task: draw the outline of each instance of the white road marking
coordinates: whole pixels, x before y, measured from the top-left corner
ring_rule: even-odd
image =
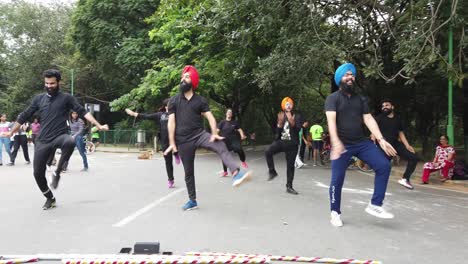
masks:
[[[364,194],[373,194],[373,189],[362,190],[349,188],[342,188],[342,191],[351,193]],[[329,189],[329,186],[320,182],[316,182],[316,186]],[[392,195],[392,194],[387,192],[386,195]]]
[[[163,197],[151,203],[135,212],[117,223],[116,223],[111,226],[116,227],[122,227],[136,219],[136,218],[152,209],[154,207],[158,205],[179,193],[186,190],[183,188],[174,191]]]

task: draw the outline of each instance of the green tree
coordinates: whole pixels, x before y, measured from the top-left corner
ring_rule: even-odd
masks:
[[[45,6],[24,1],[15,1],[8,4],[0,4],[0,31],[2,35],[0,42],[0,55],[2,59],[0,66],[4,68],[2,72],[3,87],[0,85],[0,104],[3,111],[8,113],[10,117],[15,116],[28,104],[33,95],[42,92],[43,82],[41,75],[44,70],[50,67],[55,58],[61,56],[68,51],[64,44],[65,34],[69,27],[69,17],[71,13],[71,7],[63,6]]]
[[[159,4],[159,0],[126,0],[122,1],[102,0],[80,0],[73,15],[72,28],[70,34],[71,40],[78,52],[78,56],[87,63],[92,64],[92,70],[104,82],[106,87],[111,87],[121,93],[125,93],[138,84],[145,71],[155,57],[154,50],[148,38],[149,25],[145,22],[145,18],[153,14]]]

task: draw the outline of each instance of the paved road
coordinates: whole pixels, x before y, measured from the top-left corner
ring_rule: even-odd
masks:
[[[285,193],[285,164],[283,155],[277,155],[276,159],[279,176],[271,183],[266,182],[266,165],[262,152],[248,152],[248,161],[254,172],[254,180],[238,188],[231,187],[231,179],[219,177],[217,173],[221,170],[221,165],[216,155],[200,153],[196,161],[196,174],[199,210],[184,212],[181,207],[187,200],[182,167],[176,167],[175,171],[177,188],[169,190],[166,185],[166,177],[163,159],[156,157],[152,160],[136,160],[136,154],[95,153],[89,156],[91,169],[86,173],[79,172],[81,165],[80,157],[75,153],[72,158],[69,172],[64,175],[56,194],[58,207],[47,212],[41,209],[44,199],[35,184],[32,174],[32,165],[23,165],[22,156],[18,155],[16,167],[0,167],[1,204],[0,209],[0,254],[69,253],[117,253],[121,247],[131,246],[138,241],[161,241],[161,250],[178,252],[197,251],[234,252],[367,259],[376,259],[388,263],[464,263],[467,257],[468,239],[468,194],[458,192],[429,189],[418,185],[414,191],[406,190],[393,181],[389,184],[386,205],[397,217],[392,220],[377,219],[365,213],[364,209],[371,196],[374,178],[356,171],[348,171],[342,205],[344,228],[333,228],[329,222],[328,186],[330,174],[329,169],[318,167],[308,167],[296,171],[295,188],[301,194],[296,196]]]

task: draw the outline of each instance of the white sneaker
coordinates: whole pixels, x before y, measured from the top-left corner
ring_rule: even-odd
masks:
[[[414,189],[414,188],[407,179],[403,178],[399,180],[398,179],[398,183],[406,188],[410,189],[410,190]]]
[[[296,169],[299,169],[305,165],[304,163],[296,161],[294,166],[295,166]]]
[[[373,204],[369,203],[365,210],[368,214],[375,216],[379,218],[387,219],[391,219],[394,218],[394,215],[388,212],[381,206],[371,205]]]
[[[341,215],[336,212],[337,211],[332,211],[331,214],[331,218],[330,222],[333,226],[338,227],[344,226],[343,225],[343,223],[341,219]]]

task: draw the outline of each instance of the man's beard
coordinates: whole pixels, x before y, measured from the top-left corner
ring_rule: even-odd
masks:
[[[352,85],[349,85],[343,82],[341,82],[339,87],[343,90],[343,92],[351,94],[354,93],[354,89],[353,91],[354,85],[354,81]]]
[[[184,94],[185,93],[189,91],[192,87],[191,84],[187,83],[184,81],[182,81],[179,86],[179,89],[180,93]]]
[[[48,94],[48,95],[53,96],[57,94],[60,88],[58,84],[56,88],[45,87],[45,89]]]
[[[394,111],[391,109],[386,109],[388,108],[384,109],[383,108],[382,113],[388,116],[389,115]]]

